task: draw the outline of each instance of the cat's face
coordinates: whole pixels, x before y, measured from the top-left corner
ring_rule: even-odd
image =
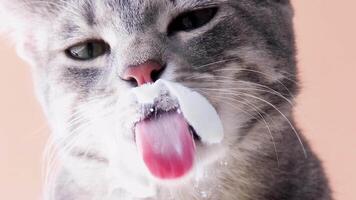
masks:
[[[160,181],[150,177],[138,154],[133,132],[133,123],[143,114],[138,111],[138,105],[127,99],[126,95],[136,84],[123,78],[126,70],[131,67],[150,61],[156,62],[163,69],[151,79],[162,79],[177,82],[200,93],[210,101],[217,111],[223,123],[225,136],[221,143],[209,146],[197,143],[197,158],[195,162],[195,170],[191,176],[197,181],[208,168],[217,164],[225,164],[231,146],[236,146],[243,137],[243,129],[248,128],[249,124],[262,116],[265,109],[269,109],[272,104],[277,106],[291,96],[295,89],[295,71],[293,39],[291,24],[291,11],[288,1],[265,0],[124,0],[82,1],[78,0],[64,1],[18,1],[14,3],[4,1],[5,9],[12,9],[18,21],[24,27],[15,34],[20,40],[19,47],[23,55],[33,66],[37,92],[53,130],[53,139],[59,147],[63,164],[74,174],[81,184],[95,185],[100,182],[106,188],[116,189],[121,187],[133,195],[140,196],[150,192],[150,188]],[[134,194],[140,186],[143,194]],[[133,191],[130,184],[135,185]]]

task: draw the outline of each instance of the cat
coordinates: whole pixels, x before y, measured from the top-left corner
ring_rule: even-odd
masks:
[[[32,66],[36,92],[52,131],[49,147],[46,151],[49,159],[43,200],[57,200],[172,199],[253,200],[329,200],[333,197],[325,174],[320,162],[297,127],[292,115],[295,96],[299,90],[296,65],[296,54],[293,25],[293,9],[289,0],[62,0],[1,0],[0,5],[1,28],[14,40],[20,56]],[[158,80],[171,81],[205,97],[215,109],[222,123],[224,135],[221,141],[213,144],[203,143],[204,139],[190,127],[189,145],[177,139],[178,147],[188,147],[193,151],[182,157],[183,161],[162,160],[175,164],[168,169],[158,162],[158,174],[154,174],[153,164],[140,154],[135,135],[134,121],[146,117],[132,99],[126,98],[130,90],[152,83]],[[177,114],[169,114],[166,108],[158,114],[169,119],[171,115],[181,122]],[[173,98],[162,95],[163,101],[169,106],[175,104],[168,101]],[[178,168],[180,163],[186,164],[188,159],[188,168]],[[159,143],[170,139],[159,137]],[[163,121],[154,126],[172,123]],[[167,127],[173,132],[180,132],[171,127]]]

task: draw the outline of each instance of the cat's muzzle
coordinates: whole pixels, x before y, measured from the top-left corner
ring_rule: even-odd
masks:
[[[196,142],[200,142],[205,145],[215,144],[221,142],[223,138],[223,129],[221,121],[216,111],[206,98],[194,91],[180,84],[163,80],[159,80],[152,84],[148,84],[132,89],[132,94],[141,108],[142,118],[134,124],[134,131],[135,141],[141,156],[148,169],[154,177],[163,180],[170,180],[184,177],[192,170],[195,163],[196,146]]]

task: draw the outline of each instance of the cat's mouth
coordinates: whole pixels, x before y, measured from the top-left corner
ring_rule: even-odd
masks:
[[[144,162],[151,173],[155,177],[163,180],[180,178],[186,175],[192,168],[194,164],[196,151],[196,144],[201,140],[192,126],[187,121],[179,108],[177,108],[167,111],[156,108],[151,110],[150,114],[135,124],[134,133],[136,144]]]
[[[175,105],[172,105],[171,109],[167,110],[162,109],[157,105],[149,107],[151,108],[145,109],[146,111],[138,122],[136,122],[134,126],[139,123],[143,121],[152,120],[154,120],[161,117],[161,116],[166,114],[169,113],[173,114],[176,113],[182,115],[182,113],[181,109],[174,104]],[[196,142],[200,142],[201,138],[200,137],[196,132],[192,126],[188,123],[190,133]],[[135,137],[134,136],[136,142],[136,135]]]
[[[166,81],[160,80],[155,83],[150,85],[145,85],[134,89],[133,93],[136,97],[137,101],[143,108],[142,117],[134,126],[134,136],[138,151],[147,168],[154,177],[163,180],[168,180],[182,178],[191,172],[194,166],[196,155],[196,145],[198,142],[204,145],[208,145],[221,142],[223,135],[223,129],[220,119],[212,105],[201,95],[179,84]]]

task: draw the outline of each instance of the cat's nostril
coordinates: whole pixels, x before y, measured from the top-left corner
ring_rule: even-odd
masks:
[[[137,79],[131,78],[127,79],[126,81],[130,83],[131,86],[136,87],[138,86],[138,84],[136,80]]]
[[[154,82],[159,79],[164,69],[164,67],[157,62],[153,61],[148,61],[144,63],[134,66],[129,66],[124,73],[122,78],[130,82],[134,82],[136,87],[147,83],[151,83]]]
[[[161,76],[165,68],[166,67],[163,67],[157,70],[153,70],[151,74],[151,78],[153,82],[157,81]]]

